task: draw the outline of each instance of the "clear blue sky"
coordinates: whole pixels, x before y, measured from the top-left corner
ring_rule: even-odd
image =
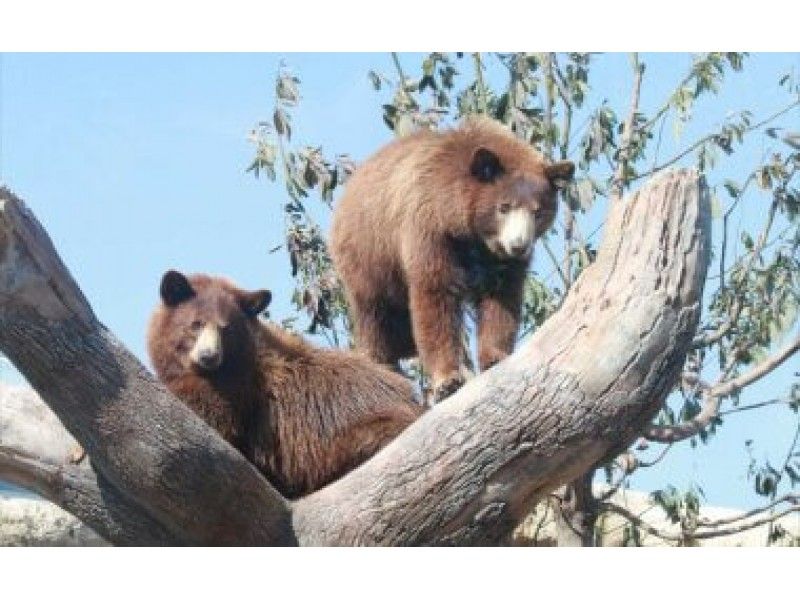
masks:
[[[254,150],[245,137],[255,122],[271,115],[275,75],[282,60],[301,78],[302,102],[296,114],[296,139],[322,146],[327,156],[346,151],[360,161],[392,137],[379,116],[386,97],[374,92],[366,76],[368,69],[394,72],[389,54],[3,54],[0,179],[28,203],[49,233],[58,250],[102,321],[145,362],[144,333],[161,274],[168,268],[225,274],[247,288],[268,287],[274,292],[273,318],[291,316],[289,269],[285,252],[267,253],[282,241],[282,188],[244,173]],[[747,462],[743,438],[755,438],[757,454],[781,459],[795,424],[785,408],[729,417],[712,446],[693,451],[686,446],[675,447],[661,466],[634,478],[642,489],[658,488],[667,478],[681,487],[694,480],[702,482],[710,503],[738,506],[755,505],[752,492],[742,482]],[[721,96],[701,103],[680,141],[684,144],[723,119],[727,112],[748,107],[760,118],[787,102],[775,82],[791,66],[800,74],[799,55],[751,55],[744,73],[730,77]],[[641,102],[644,110],[660,104],[691,63],[688,54],[643,55],[648,64]],[[627,56],[599,56],[591,86],[622,114],[628,108],[631,77]],[[726,178],[740,179],[761,158],[766,146],[755,143],[750,153],[738,155],[720,170],[712,185]],[[768,398],[789,386],[796,363],[746,394],[754,400]],[[756,196],[743,214],[745,224],[764,212]],[[402,55],[407,72],[415,73],[420,61],[418,56]],[[676,141],[667,129],[662,154],[668,156]],[[491,61],[488,79],[501,81],[504,73]],[[587,218],[587,231],[598,221],[601,210]],[[797,113],[782,124],[798,128]],[[546,274],[547,263],[537,261],[536,268]]]

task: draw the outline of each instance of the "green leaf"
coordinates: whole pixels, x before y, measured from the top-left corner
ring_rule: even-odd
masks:
[[[769,171],[767,167],[762,167],[756,171],[755,176],[756,181],[760,188],[766,190],[770,189],[772,186],[772,180]]]
[[[736,198],[740,195],[741,191],[740,187],[737,183],[730,179],[726,179],[723,184],[723,185],[729,194],[732,198]]]
[[[282,73],[278,77],[276,84],[276,94],[279,100],[283,103],[290,106],[296,105],[299,99],[299,89],[298,87],[299,79],[296,77],[286,73]]]
[[[368,73],[368,77],[375,91],[380,91],[382,84],[381,78],[375,71],[371,70]]]
[[[278,134],[284,136],[288,139],[291,139],[291,128],[289,122],[289,115],[286,111],[279,107],[276,107],[273,116],[273,123]]]
[[[792,148],[796,150],[800,150],[800,132],[788,132],[783,137],[783,141]]]

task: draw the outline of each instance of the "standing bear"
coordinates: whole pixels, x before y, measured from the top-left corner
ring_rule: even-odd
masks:
[[[271,299],[269,290],[246,292],[225,279],[202,275],[187,276],[170,270],[163,276],[160,287],[161,303],[153,312],[148,331],[148,351],[157,375],[164,384],[258,468],[285,497],[294,498],[307,494],[346,474],[373,455],[422,414],[423,408],[415,402],[412,386],[405,378],[355,353],[315,348],[300,338],[258,318]]]
[[[395,364],[398,359],[419,355],[424,368],[431,377],[434,402],[447,396],[464,383],[463,307],[469,302],[476,308],[479,367],[484,370],[511,353],[518,330],[525,279],[534,241],[551,227],[556,211],[556,189],[571,180],[575,165],[566,161],[550,163],[499,123],[486,118],[470,118],[455,129],[441,132],[421,131],[389,143],[359,167],[349,181],[334,214],[331,237],[332,259],[344,286],[353,319],[356,347],[380,364]]]

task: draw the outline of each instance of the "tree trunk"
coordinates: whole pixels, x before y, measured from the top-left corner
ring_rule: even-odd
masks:
[[[506,535],[532,503],[626,448],[649,422],[674,384],[697,326],[710,241],[708,196],[704,181],[692,170],[658,176],[626,202],[613,203],[598,260],[579,277],[560,310],[510,357],[474,379],[444,403],[436,406],[373,458],[343,478],[305,498],[289,503],[238,453],[160,385],[96,318],[33,215],[9,191],[0,191],[0,346],[90,455],[94,471],[77,476],[68,465],[46,475],[35,474],[45,464],[17,459],[6,450],[0,462],[0,478],[11,475],[77,515],[114,543],[354,545],[493,544]],[[80,508],[69,496],[43,488],[64,484],[66,479],[84,489],[81,499],[97,508]]]
[[[592,482],[594,475],[593,468],[563,488],[559,497],[555,500],[554,519],[556,530],[556,541],[558,547],[591,547],[595,545],[594,528],[597,518],[597,506],[592,490]]]

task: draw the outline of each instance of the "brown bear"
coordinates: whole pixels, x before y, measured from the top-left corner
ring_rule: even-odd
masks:
[[[161,304],[153,312],[148,331],[148,351],[157,375],[164,384],[258,468],[285,497],[296,498],[328,484],[368,459],[420,416],[424,409],[414,401],[414,392],[408,380],[356,353],[315,348],[299,337],[257,317],[272,299],[269,290],[246,292],[225,279],[200,274],[187,277],[171,269],[163,276],[160,287]]]
[[[534,241],[551,227],[556,211],[556,189],[571,180],[575,165],[566,161],[550,163],[499,123],[484,117],[466,119],[458,128],[441,132],[423,131],[392,141],[355,170],[334,213],[330,245],[333,261],[344,286],[353,319],[356,346],[378,363],[389,364],[418,354],[431,379],[435,401],[445,397],[464,383],[463,306],[470,302],[476,309],[479,368],[483,371],[512,352],[518,330],[525,279]]]

